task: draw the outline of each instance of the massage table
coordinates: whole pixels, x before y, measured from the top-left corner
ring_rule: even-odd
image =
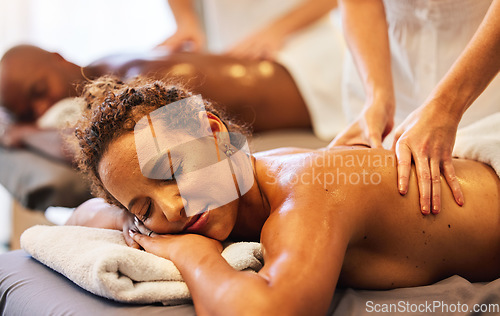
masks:
[[[89,186],[75,170],[69,165],[44,156],[34,151],[23,149],[9,149],[0,147],[0,184],[10,193],[13,202],[11,210],[12,216],[11,239],[10,243],[11,249],[19,249],[19,238],[22,232],[29,227],[38,224],[52,224],[44,217],[44,211],[50,206],[75,207],[90,198]]]
[[[191,303],[173,306],[164,306],[160,304],[139,305],[120,303],[94,295],[84,290],[68,279],[33,259],[25,251],[17,250],[0,255],[0,314],[7,316],[47,315],[54,316],[70,315],[77,316],[110,316],[145,315],[180,316],[195,315],[194,307]],[[433,310],[438,315],[481,315],[472,311],[474,304],[484,309],[489,309],[495,311],[484,315],[500,315],[500,279],[487,283],[471,283],[458,276],[453,276],[433,285],[384,291],[367,291],[348,289],[337,289],[327,315],[338,316],[346,316],[373,315],[377,311],[394,306],[407,309],[382,314],[386,315],[397,315],[404,311],[409,311],[408,315],[429,315]],[[464,313],[457,313],[457,308],[465,308],[472,309]],[[434,305],[442,306],[432,309]]]

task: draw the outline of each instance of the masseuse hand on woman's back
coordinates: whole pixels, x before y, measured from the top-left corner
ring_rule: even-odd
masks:
[[[282,15],[278,15],[275,19],[271,19],[267,25],[243,38],[227,49],[223,54],[237,59],[266,60],[274,61],[278,53],[285,43],[289,35],[291,35],[309,26],[327,14],[337,6],[337,0],[305,0]],[[185,51],[200,52],[205,45],[205,37],[201,23],[198,18],[193,0],[169,0],[168,2],[173,13],[177,24],[177,32],[158,46],[168,48],[173,52]]]
[[[402,195],[407,194],[412,162],[412,157],[416,167],[417,179],[420,195],[421,212],[426,215],[431,212],[435,214],[439,213],[441,206],[440,198],[441,191],[440,175],[441,171],[451,189],[456,201],[459,205],[463,204],[464,198],[452,164],[452,152],[460,116],[454,117],[440,111],[440,105],[433,101],[423,105],[411,113],[403,123],[396,128],[392,150],[395,150],[398,162],[398,190]],[[363,143],[373,148],[382,148],[382,142],[385,137],[393,128],[393,120],[394,106],[390,103],[383,104],[371,104],[365,108],[358,118],[342,133],[336,137],[331,146]]]
[[[440,176],[442,172],[458,205],[463,205],[464,199],[452,162],[452,153],[460,117],[440,110],[441,105],[435,100],[425,104],[412,112],[396,130],[392,149],[395,150],[398,162],[398,188],[401,194],[406,194],[411,167],[412,157],[415,163],[419,189],[421,210],[423,214],[439,213],[441,206],[441,185]]]
[[[419,185],[421,213],[426,214],[439,213],[441,206],[440,198],[441,194],[440,175],[442,171],[446,180],[452,191],[456,201],[459,205],[463,204],[464,198],[452,164],[452,150],[459,121],[459,117],[455,118],[440,112],[439,105],[433,101],[422,106],[410,114],[404,122],[396,128],[393,146],[398,160],[398,190],[403,195],[407,193],[410,173],[413,158],[416,168],[418,187]],[[360,144],[366,144],[373,148],[382,148],[382,140],[392,131],[394,124],[394,102],[375,102],[368,104],[360,115],[346,130],[336,137],[330,146]]]
[[[407,193],[412,158],[415,164],[420,197],[421,210],[423,214],[439,213],[441,206],[440,200],[441,190],[440,176],[442,172],[459,206],[464,203],[464,198],[451,161],[451,156],[459,123],[463,114],[496,76],[500,70],[500,60],[497,55],[500,50],[500,0],[494,0],[475,34],[456,61],[438,83],[427,99],[419,108],[415,109],[395,131],[395,137],[393,145],[398,161],[398,188],[401,194]],[[372,147],[381,147],[381,142],[393,126],[394,105],[389,100],[394,100],[394,91],[390,64],[391,58],[384,4],[380,1],[354,1],[342,0],[341,5],[346,38],[360,74],[367,96],[383,96],[390,102],[368,102],[360,117],[345,131],[332,141],[329,147],[364,142]]]
[[[349,125],[347,129],[340,133],[332,142],[329,147],[341,145],[349,145],[360,144],[367,145],[373,148],[382,148],[382,140],[392,131],[394,124],[394,112],[395,110],[393,98],[382,100],[377,100],[373,101],[369,100],[366,102],[363,110],[354,122]]]

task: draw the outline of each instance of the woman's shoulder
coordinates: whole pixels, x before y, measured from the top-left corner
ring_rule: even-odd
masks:
[[[383,203],[373,203],[384,197],[391,196],[399,196],[397,189],[395,161],[394,154],[389,151],[378,149],[356,148],[337,148],[332,150],[307,150],[281,149],[258,157],[259,181],[271,207],[271,214],[267,228],[274,229],[283,223],[304,223],[312,218],[328,222],[330,226],[343,231],[347,235],[351,235],[368,220],[374,218],[378,210]],[[313,209],[315,214],[310,214]]]
[[[344,147],[340,148],[314,150],[291,148],[285,148],[261,153],[256,156],[257,160],[258,180],[264,191],[269,195],[269,199],[277,204],[294,196],[300,196],[304,199],[318,199],[317,192],[345,192],[349,195],[366,194],[366,190],[372,187],[394,182],[394,188],[396,181],[396,162],[394,155],[390,150]]]
[[[263,152],[256,153],[255,156],[258,160],[269,167],[273,167],[282,170],[286,170],[290,169],[295,172],[308,171],[312,168],[374,168],[387,167],[396,168],[396,162],[394,152],[383,149],[376,149],[361,147],[343,146],[329,149],[324,148],[318,149],[309,149],[289,147],[275,149]]]

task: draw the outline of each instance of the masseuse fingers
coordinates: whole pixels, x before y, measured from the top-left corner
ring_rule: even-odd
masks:
[[[382,132],[380,131],[372,125],[369,125],[365,127],[365,137],[369,143],[371,148],[383,148],[382,141]]]
[[[447,182],[451,189],[454,197],[457,204],[461,206],[464,204],[464,197],[460,185],[456,176],[454,167],[450,158],[448,161],[444,161],[443,164],[443,173]]]
[[[381,140],[382,138],[380,134],[374,132],[370,132],[369,139],[371,148],[383,148],[382,142]]]
[[[407,193],[409,180],[411,169],[411,158],[412,156],[410,148],[405,144],[398,141],[395,145],[395,149],[397,160],[398,185],[399,192],[403,195]]]
[[[430,213],[430,208],[431,186],[431,174],[429,168],[429,158],[425,156],[424,157],[416,155],[414,157],[416,169],[418,185],[419,189],[420,197],[420,205],[422,214],[426,215]]]
[[[439,160],[433,159],[431,159],[430,170],[431,170],[432,198],[432,212],[433,214],[437,214],[440,212],[441,208],[441,198],[440,200],[441,192],[440,169],[440,164]]]

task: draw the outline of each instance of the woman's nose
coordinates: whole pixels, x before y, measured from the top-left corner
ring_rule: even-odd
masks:
[[[168,201],[164,201],[161,206],[161,208],[164,214],[169,222],[176,222],[182,220],[186,218],[186,216],[184,208],[184,202],[182,198],[180,197],[176,197],[176,198]]]

